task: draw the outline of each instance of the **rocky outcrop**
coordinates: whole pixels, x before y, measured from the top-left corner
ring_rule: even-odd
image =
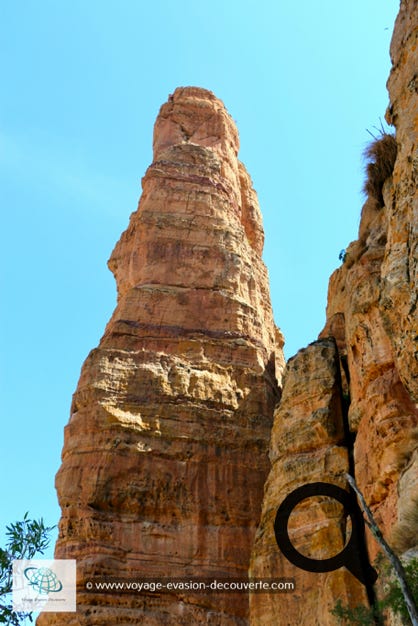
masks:
[[[344,474],[351,458],[351,470],[383,531],[400,553],[417,547],[418,524],[418,325],[417,321],[418,203],[417,178],[418,156],[418,75],[418,5],[411,1],[402,1],[391,47],[393,67],[388,83],[391,104],[386,117],[396,128],[397,155],[392,174],[380,187],[379,194],[369,196],[363,208],[358,239],[347,248],[343,264],[330,278],[326,324],[318,342],[301,351],[289,363],[285,374],[282,400],[275,414],[270,452],[272,467],[266,486],[262,517],[252,554],[251,573],[255,576],[294,575],[297,591],[292,595],[273,594],[263,598],[254,594],[251,599],[251,624],[255,626],[273,623],[280,625],[333,625],[336,619],[330,612],[338,600],[353,606],[367,602],[363,586],[345,568],[326,574],[310,573],[296,568],[283,557],[275,542],[273,524],[277,508],[287,493],[307,482],[325,481],[344,487]],[[320,558],[335,555],[344,544],[344,520],[324,502],[307,500],[295,514],[292,541],[302,552],[309,546],[320,549],[311,557]],[[367,539],[370,560],[374,559],[379,547],[369,535]],[[369,175],[386,170],[379,165],[368,169]],[[346,420],[345,438],[342,433],[341,419]],[[392,158],[383,150],[380,158]]]
[[[344,318],[344,335],[341,354],[346,357],[350,381],[351,402],[348,415],[351,431],[355,433],[354,454],[356,477],[386,535],[395,537],[405,518],[405,505],[418,506],[418,465],[416,461],[418,414],[418,320],[417,314],[418,282],[418,193],[417,186],[418,142],[416,69],[418,65],[418,8],[416,3],[402,0],[391,45],[392,70],[388,82],[390,102],[386,118],[396,129],[397,156],[392,175],[383,186],[384,207],[380,207],[373,198],[369,198],[363,208],[358,241],[348,246],[345,264],[330,278],[326,327],[321,335],[328,335],[334,318]],[[370,555],[376,554],[376,546],[370,541]]]
[[[391,45],[393,67],[388,83],[390,98],[387,119],[396,128],[395,141],[386,136],[367,153],[375,162],[368,166],[367,198],[362,211],[358,240],[348,246],[342,265],[330,278],[326,324],[318,339],[287,362],[279,405],[284,342],[272,319],[267,272],[261,260],[263,233],[258,203],[249,176],[237,158],[238,132],[221,102],[210,92],[196,88],[179,88],[162,107],[154,131],[154,159],[143,180],[142,198],[109,261],[118,289],[118,304],[99,345],[85,360],[66,430],[62,464],[56,482],[62,512],[56,558],[77,558],[78,575],[77,614],[41,614],[38,625],[209,624],[213,626],[334,625],[337,619],[330,612],[339,598],[347,605],[367,604],[373,594],[346,568],[318,574],[299,569],[283,557],[273,533],[277,509],[287,495],[305,483],[326,482],[347,490],[346,471],[353,473],[379,524],[399,553],[418,551],[418,326],[417,322],[418,136],[418,5],[412,0],[402,0]],[[246,577],[248,568],[252,577],[293,577],[296,587],[291,593],[233,594],[176,592],[107,593],[86,589],[86,582],[100,578]],[[321,560],[337,555],[347,543],[351,531],[346,510],[334,499],[321,495],[300,502],[289,519],[289,536],[303,555]],[[368,555],[372,561],[379,547],[366,535]]]
[[[387,239],[382,267],[382,280],[381,309],[386,330],[391,340],[397,369],[402,382],[414,402],[418,402],[417,338],[418,332],[417,311],[418,289],[418,82],[418,5],[412,0],[402,0],[390,49],[393,68],[388,81],[388,86],[391,104],[387,112],[387,120],[395,126],[398,149],[398,155],[394,169],[391,196],[388,200],[387,223]]]
[[[77,559],[78,583],[77,614],[42,614],[37,624],[148,624],[196,624],[231,625],[248,623],[248,597],[244,594],[137,593],[87,593],[85,583],[99,577],[127,578],[217,576],[246,576],[253,539],[260,515],[263,487],[269,467],[268,444],[283,366],[282,339],[273,322],[267,272],[262,260],[263,230],[256,195],[244,166],[237,159],[239,141],[236,127],[220,101],[211,92],[197,88],[179,88],[161,108],[154,131],[154,159],[143,180],[143,191],[138,208],[110,257],[109,266],[117,279],[118,303],[100,344],[86,359],[74,397],[56,484],[62,513],[55,557]]]
[[[395,498],[397,502],[394,524],[391,533],[393,541],[399,552],[414,550],[418,553],[418,348],[418,106],[418,5],[412,0],[402,0],[390,49],[393,67],[388,83],[391,105],[387,112],[387,120],[396,127],[398,154],[393,173],[391,205],[389,201],[387,239],[382,268],[382,289],[380,299],[380,308],[385,329],[391,341],[396,371],[401,383],[397,385],[403,398],[403,403],[398,424],[394,421],[394,429],[405,429],[399,439],[402,443],[396,447],[397,455],[394,476],[397,481]]]
[[[271,444],[271,457],[272,467],[266,486],[261,523],[256,536],[251,565],[251,574],[255,577],[268,578],[278,576],[294,578],[296,589],[293,593],[263,595],[251,594],[251,624],[270,624],[334,626],[336,620],[328,611],[335,606],[335,597],[341,597],[347,601],[353,596],[367,601],[361,583],[344,568],[325,573],[311,573],[300,569],[285,559],[278,548],[274,533],[274,521],[278,507],[287,495],[295,489],[307,483],[324,482],[346,487],[344,475],[349,469],[349,455],[346,447],[338,353],[335,342],[332,338],[317,341],[300,351],[288,362],[284,382],[282,399],[275,415]],[[346,544],[347,524],[344,510],[338,502],[328,497],[314,496],[296,506],[289,519],[289,536],[294,546],[304,555],[314,559],[325,559],[337,555]]]

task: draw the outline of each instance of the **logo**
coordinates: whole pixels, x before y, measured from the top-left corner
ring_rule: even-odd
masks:
[[[61,582],[52,570],[46,567],[36,568],[38,567],[29,567],[24,569],[24,574],[31,586],[41,594],[47,594],[51,592],[56,593],[62,590],[63,586]]]
[[[65,612],[76,612],[76,561],[72,559],[65,559],[47,560],[37,559],[27,560],[23,559],[13,561],[13,610],[17,612]]]

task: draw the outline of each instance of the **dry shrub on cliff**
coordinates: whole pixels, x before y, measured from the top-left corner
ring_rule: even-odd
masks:
[[[367,147],[364,152],[364,157],[368,161],[365,169],[367,177],[364,184],[363,191],[370,197],[374,198],[380,207],[383,207],[384,203],[382,190],[384,182],[392,174],[397,154],[397,144],[394,135],[387,133],[382,129],[379,137],[375,138]]]

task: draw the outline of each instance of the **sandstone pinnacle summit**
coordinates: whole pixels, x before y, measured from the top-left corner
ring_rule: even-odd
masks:
[[[109,266],[117,282],[118,302],[98,347],[87,356],[73,400],[56,487],[62,512],[55,558],[77,558],[77,613],[42,613],[37,625],[193,624],[242,625],[248,624],[248,598],[247,594],[133,593],[105,593],[86,590],[86,582],[105,577],[123,580],[156,577],[246,577],[255,531],[260,518],[264,484],[269,470],[268,449],[274,409],[280,394],[281,375],[284,365],[282,336],[273,321],[267,272],[261,258],[264,236],[257,198],[246,169],[238,160],[239,134],[223,103],[209,91],[194,87],[178,88],[162,107],[155,124],[153,147],[155,156],[142,181],[143,190],[139,205],[111,255]]]

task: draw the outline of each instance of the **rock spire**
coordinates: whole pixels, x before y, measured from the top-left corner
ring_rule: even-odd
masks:
[[[267,272],[262,260],[263,231],[259,206],[248,174],[237,158],[239,143],[237,129],[221,101],[204,88],[178,88],[161,109],[154,128],[154,160],[142,181],[143,190],[139,205],[111,255],[109,266],[117,280],[118,302],[99,345],[86,359],[73,400],[56,487],[62,512],[56,558],[77,558],[78,584],[78,614],[42,614],[38,626],[65,624],[140,624],[247,624],[248,598],[245,594],[127,593],[87,593],[85,583],[98,577],[131,578],[203,576],[246,576],[255,530],[260,518],[263,487],[269,468],[268,447],[274,407],[278,399],[283,365],[282,338],[273,321]]]

